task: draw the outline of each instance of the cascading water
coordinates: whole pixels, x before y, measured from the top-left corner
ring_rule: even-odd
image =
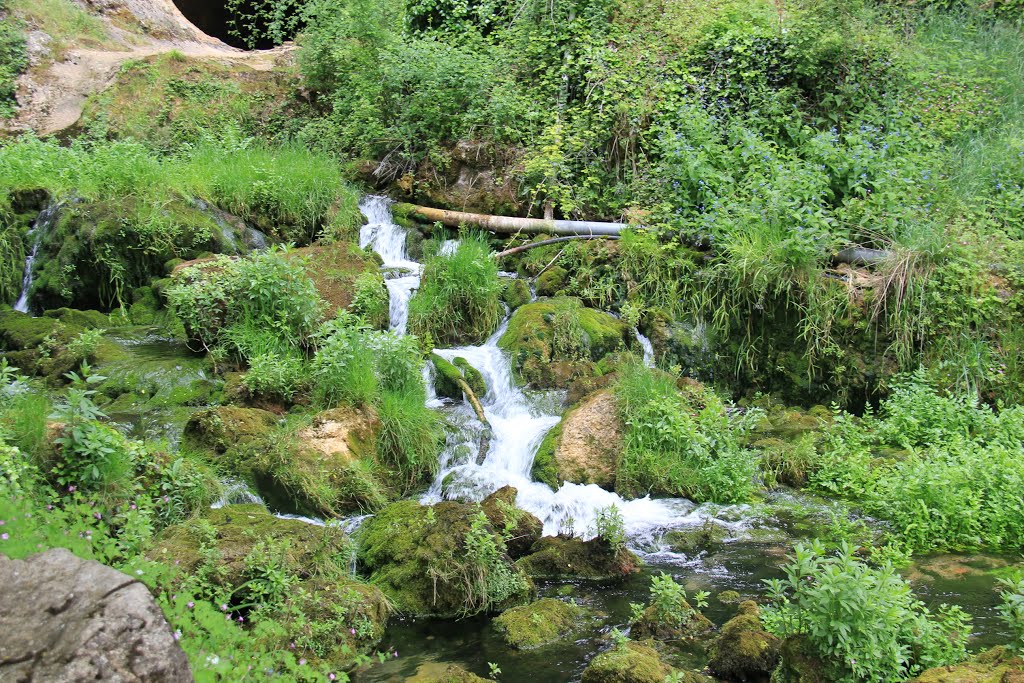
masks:
[[[28,299],[34,278],[34,266],[43,240],[56,223],[59,216],[61,204],[53,202],[41,211],[30,230],[29,235],[33,237],[32,249],[26,259],[23,274],[21,292],[14,306],[14,310],[24,313],[29,313]]]
[[[654,367],[655,363],[653,345],[649,338],[643,335],[638,328],[634,328],[635,336],[643,351],[643,364],[647,367]]]
[[[597,511],[614,504],[620,509],[630,539],[658,553],[657,536],[667,528],[697,525],[719,514],[717,506],[697,506],[685,499],[640,499],[628,501],[595,485],[565,484],[557,490],[529,478],[534,457],[547,432],[560,420],[553,395],[541,393],[529,395],[515,384],[509,360],[497,345],[507,326],[507,319],[498,331],[482,345],[434,350],[448,361],[462,356],[483,375],[488,391],[480,399],[492,432],[488,450],[481,464],[476,464],[476,449],[482,428],[466,403],[444,407],[463,427],[460,434],[451,437],[441,459],[440,473],[423,499],[424,503],[447,499],[480,500],[507,484],[518,489],[517,504],[542,520],[546,535],[570,530],[581,536],[591,535]],[[401,269],[412,273],[387,281],[391,298],[391,330],[404,334],[410,296],[419,283],[420,264],[410,261],[405,248],[406,230],[393,223],[386,197],[366,197],[359,206],[369,222],[360,233],[360,246],[373,248],[383,258],[385,270]],[[443,405],[432,392],[427,404],[438,409]],[[442,246],[443,253],[452,253],[458,244],[447,242]],[[653,349],[648,357],[648,346],[638,333],[647,360],[653,361]]]

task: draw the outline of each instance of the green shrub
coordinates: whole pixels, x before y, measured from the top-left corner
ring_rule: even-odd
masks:
[[[16,102],[16,80],[28,65],[25,38],[19,23],[5,16],[0,25],[0,118],[7,118],[13,115]],[[6,14],[7,8],[5,3],[0,3],[0,14]]]
[[[322,407],[333,407],[344,402],[359,404],[372,403],[379,397],[380,382],[375,369],[376,355],[372,347],[366,343],[370,334],[364,326],[350,316],[344,315],[325,324],[319,334],[316,354],[313,360],[311,372],[314,400]]]
[[[349,310],[360,317],[369,326],[376,329],[387,329],[390,321],[389,295],[383,277],[378,273],[368,272],[359,275],[355,281],[355,292]]]
[[[420,287],[409,303],[409,330],[422,337],[428,337],[441,344],[480,343],[496,330],[502,318],[501,285],[497,275],[498,269],[484,237],[472,235],[462,238],[457,248],[451,255],[436,255],[426,262]]]
[[[428,482],[436,473],[439,466],[438,456],[444,444],[443,420],[437,412],[426,407],[425,403],[426,395],[421,386],[420,390],[402,391],[383,390],[377,407],[381,422],[381,428],[377,444],[378,457],[394,474],[398,480],[400,490],[407,492]]]
[[[702,591],[695,593],[695,601],[696,609],[689,604],[684,587],[673,579],[671,575],[662,573],[656,576],[652,577],[650,591],[650,603],[653,610],[653,616],[656,621],[677,628],[687,623],[697,614],[696,610],[707,606],[707,593]]]
[[[910,587],[889,564],[874,568],[856,559],[851,548],[844,545],[837,556],[825,557],[821,546],[816,544],[798,545],[791,563],[784,567],[785,578],[766,581],[773,604],[765,609],[763,619],[769,630],[783,638],[800,636],[829,669],[828,680],[895,682],[905,680],[928,668],[956,663],[966,658],[966,640],[970,633],[969,618],[959,607],[943,605],[935,615],[913,596]]]
[[[597,509],[593,530],[596,537],[607,543],[615,555],[626,548],[626,532],[623,517],[618,507],[614,505]]]
[[[694,500],[726,503],[747,501],[754,490],[757,461],[755,454],[740,446],[740,437],[756,415],[748,413],[747,422],[734,422],[729,418],[721,401],[711,392],[700,387],[681,394],[672,377],[634,361],[620,368],[615,386],[621,417],[626,427],[623,452],[619,464],[616,486],[617,490],[639,495],[650,493],[684,496]]]
[[[1024,654],[1024,577],[1016,580],[1008,579],[1001,579],[1002,595],[1001,603],[998,608],[999,617],[1006,625],[1012,635],[1010,646],[1017,654]]]

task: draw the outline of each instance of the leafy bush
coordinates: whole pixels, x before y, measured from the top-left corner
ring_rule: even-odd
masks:
[[[28,64],[25,41],[19,23],[6,18],[0,24],[0,118],[10,117],[14,112],[16,88],[16,79]],[[7,7],[3,1],[0,5],[0,13],[6,13]]]
[[[688,497],[696,501],[739,502],[748,500],[754,490],[757,461],[755,454],[740,446],[740,437],[748,424],[730,420],[721,401],[711,392],[698,385],[680,393],[672,376],[633,362],[621,367],[615,386],[621,416],[626,427],[623,452],[619,464],[616,489],[636,494],[661,493]],[[747,421],[757,417],[748,413]]]
[[[652,577],[650,591],[650,602],[655,620],[660,623],[667,624],[673,627],[679,627],[688,622],[696,614],[696,610],[688,603],[685,589],[668,574],[662,573],[656,576]],[[695,602],[697,609],[706,607],[708,594],[702,591],[695,594]]]
[[[943,605],[935,615],[913,596],[910,587],[889,564],[874,568],[856,559],[851,548],[844,545],[837,556],[825,557],[821,545],[798,545],[791,563],[784,567],[785,578],[766,581],[773,604],[764,610],[763,620],[770,631],[781,637],[801,637],[829,668],[829,680],[894,682],[905,680],[928,668],[957,663],[966,657],[966,640],[970,634],[968,617],[959,607]]]
[[[1002,579],[1000,583],[1002,587],[1002,601],[998,608],[999,616],[1013,636],[1009,647],[1019,654],[1024,654],[1024,578],[1020,578],[1015,581],[1011,579]]]
[[[359,275],[355,281],[355,292],[349,310],[360,317],[369,326],[376,329],[387,329],[390,321],[389,295],[383,277],[378,273],[368,272]]]
[[[613,505],[607,507],[599,508],[596,513],[593,531],[596,537],[607,543],[613,553],[617,553],[626,548],[626,532],[623,517],[617,506]]]

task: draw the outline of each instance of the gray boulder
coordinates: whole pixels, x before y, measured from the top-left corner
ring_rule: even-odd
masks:
[[[144,584],[129,576],[97,562],[80,559],[65,549],[54,549],[23,560],[11,560],[0,554],[0,674],[0,682],[56,681],[75,683],[88,681],[147,682],[184,682],[193,680],[188,663],[160,609]]]

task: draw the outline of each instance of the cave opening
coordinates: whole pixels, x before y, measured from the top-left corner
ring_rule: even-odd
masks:
[[[189,21],[206,34],[216,38],[231,46],[245,50],[254,49],[267,49],[275,47],[276,43],[267,35],[267,20],[256,19],[252,21],[254,30],[244,26],[250,22],[242,19],[247,16],[258,15],[258,11],[265,3],[261,0],[247,0],[231,3],[235,7],[229,7],[228,0],[173,0],[174,4]],[[287,40],[294,38],[295,31],[293,30],[283,37]],[[237,26],[233,25],[232,19],[239,21]]]

